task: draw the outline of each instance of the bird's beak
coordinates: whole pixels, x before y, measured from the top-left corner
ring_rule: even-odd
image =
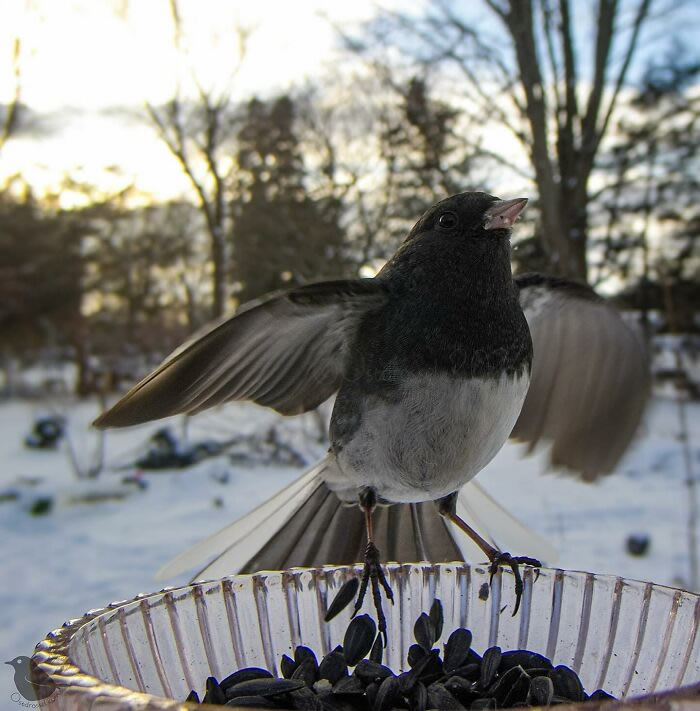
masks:
[[[484,230],[505,229],[510,229],[528,202],[528,198],[517,198],[509,200],[501,200],[494,202],[484,215],[485,221]]]
[[[6,661],[5,664],[13,666],[11,665],[13,665],[11,661]]]

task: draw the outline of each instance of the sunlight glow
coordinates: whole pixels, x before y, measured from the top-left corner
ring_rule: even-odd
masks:
[[[174,28],[168,0],[4,0],[0,28],[0,103],[9,101],[13,93],[13,74],[9,70],[13,44],[18,36],[21,42],[21,102],[31,110],[33,121],[4,147],[0,167],[0,180],[21,173],[33,186],[54,186],[63,174],[80,167],[95,181],[102,183],[102,169],[109,164],[119,166],[123,173],[159,200],[190,192],[189,184],[143,114],[144,103],[161,104],[171,99],[177,85],[185,95],[196,93],[196,82],[207,89],[226,90],[231,87],[234,100],[284,90],[319,72],[332,61],[337,39],[332,22],[344,27],[372,16],[377,8],[372,0],[328,4],[320,0],[258,0],[254,3],[223,0],[179,0],[184,56],[174,48]],[[245,59],[237,74],[238,28],[251,30]],[[399,0],[388,0],[383,6],[399,5]]]

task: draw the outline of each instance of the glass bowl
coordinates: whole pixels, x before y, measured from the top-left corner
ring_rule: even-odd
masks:
[[[33,659],[59,686],[54,709],[214,709],[218,706],[185,706],[182,702],[193,688],[202,696],[206,679],[210,674],[219,679],[242,667],[259,666],[279,676],[279,659],[301,644],[311,647],[320,657],[341,643],[350,618],[351,605],[329,624],[323,621],[325,610],[343,581],[361,572],[358,566],[300,569],[226,577],[118,602],[69,622],[38,644]],[[383,661],[397,673],[407,668],[406,656],[413,639],[413,622],[438,597],[443,604],[444,622],[442,644],[456,627],[468,627],[473,633],[472,647],[480,653],[493,644],[503,649],[528,648],[577,671],[588,693],[600,688],[622,699],[645,696],[651,705],[659,700],[658,693],[671,691],[674,708],[700,708],[700,596],[688,592],[618,577],[543,568],[538,578],[532,569],[524,569],[524,592],[520,612],[513,618],[514,590],[512,571],[503,569],[495,576],[487,597],[488,571],[480,565],[423,563],[385,566],[397,603],[386,604],[389,638]],[[375,617],[368,594],[364,611]]]

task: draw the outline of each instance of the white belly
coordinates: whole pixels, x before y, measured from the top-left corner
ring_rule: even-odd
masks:
[[[398,399],[369,398],[365,400],[360,426],[337,456],[339,472],[327,483],[344,498],[354,498],[354,489],[369,486],[374,487],[379,496],[391,502],[415,502],[436,499],[456,491],[479,472],[499,451],[510,434],[520,412],[529,384],[529,376],[525,374],[519,377],[504,376],[500,379],[463,379],[445,375],[417,376],[406,383]]]

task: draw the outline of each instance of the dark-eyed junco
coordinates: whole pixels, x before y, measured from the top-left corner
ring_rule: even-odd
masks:
[[[484,193],[466,192],[439,202],[422,216],[394,256],[375,278],[323,282],[289,290],[252,304],[185,344],[95,422],[98,427],[131,425],[179,413],[195,413],[228,400],[251,400],[290,416],[314,408],[337,392],[330,427],[330,448],[327,457],[271,507],[262,507],[217,540],[225,550],[237,549],[244,569],[356,561],[365,540],[365,578],[377,592],[381,584],[390,596],[379,565],[378,544],[392,560],[453,560],[461,557],[446,520],[464,530],[486,554],[493,567],[509,563],[519,583],[518,563],[539,564],[535,559],[510,557],[482,538],[457,512],[458,491],[493,458],[511,434],[529,441],[552,440],[552,460],[589,478],[613,468],[635,430],[648,394],[648,371],[643,344],[617,313],[586,286],[539,275],[511,276],[509,236],[527,199],[502,200]],[[365,539],[361,517],[341,504],[358,501],[365,514]],[[377,504],[407,504],[376,509]],[[241,560],[242,543],[249,554]]]

